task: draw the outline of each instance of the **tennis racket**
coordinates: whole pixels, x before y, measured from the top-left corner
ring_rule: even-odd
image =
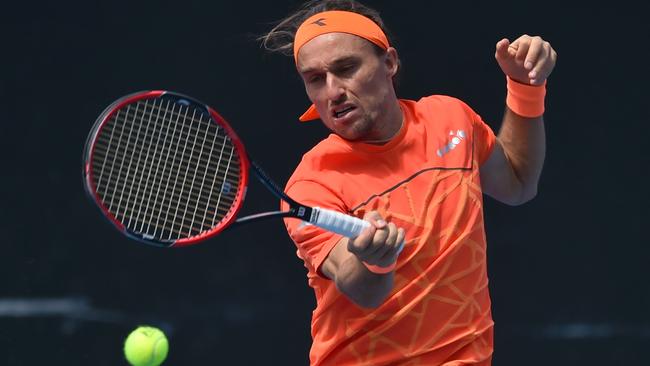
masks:
[[[167,91],[146,91],[125,96],[112,103],[98,118],[89,134],[84,153],[84,180],[86,191],[104,214],[121,232],[132,238],[153,245],[165,247],[177,247],[195,244],[217,235],[232,226],[275,217],[294,217],[327,230],[352,238],[360,234],[370,223],[358,218],[327,209],[302,205],[285,194],[247,154],[243,144],[229,124],[214,109],[190,97]],[[250,170],[269,191],[289,205],[288,211],[271,211],[237,218],[245,198]]]

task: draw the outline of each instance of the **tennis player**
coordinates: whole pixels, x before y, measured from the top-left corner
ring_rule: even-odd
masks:
[[[505,75],[505,114],[497,136],[466,103],[449,96],[430,95],[416,101],[397,98],[393,80],[400,67],[399,56],[388,37],[377,12],[355,1],[325,1],[310,1],[262,37],[266,49],[291,54],[312,104],[299,120],[304,121],[319,119],[333,132],[305,155],[286,185],[288,194],[301,202],[357,215],[373,223],[369,229],[352,240],[290,218],[284,221],[308,272],[309,285],[314,289],[317,302],[312,321],[313,344],[310,353],[311,365],[490,365],[493,351],[493,331],[486,265],[486,239],[483,216],[482,193],[513,206],[521,204],[535,197],[545,154],[543,115],[546,81],[554,67],[557,56],[551,45],[540,37],[524,35],[511,42],[506,38],[496,43],[495,58]]]

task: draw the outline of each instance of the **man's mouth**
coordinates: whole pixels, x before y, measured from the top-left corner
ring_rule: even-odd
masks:
[[[335,118],[340,118],[346,114],[356,108],[353,106],[349,106],[351,107],[348,107],[339,111],[335,111],[334,114]]]

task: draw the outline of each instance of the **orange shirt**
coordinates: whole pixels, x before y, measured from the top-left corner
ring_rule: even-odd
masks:
[[[494,132],[466,104],[454,98],[435,95],[415,101],[399,100],[404,116],[404,125],[396,137],[383,146],[350,142],[332,134],[306,154],[285,187],[289,195],[303,204],[328,208],[362,217],[368,210],[376,210],[387,220],[406,230],[406,244],[397,262],[394,288],[383,304],[375,309],[360,308],[338,291],[333,281],[326,278],[319,270],[330,251],[342,237],[294,219],[286,219],[285,224],[308,271],[309,285],[314,289],[317,303],[312,320],[313,343],[310,355],[311,365],[431,365],[490,364],[493,345],[491,312],[486,269],[486,249],[479,167],[488,157],[495,142]]]

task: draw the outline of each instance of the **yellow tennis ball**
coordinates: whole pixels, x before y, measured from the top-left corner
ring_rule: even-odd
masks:
[[[129,363],[134,366],[158,366],[164,361],[168,353],[168,341],[164,333],[160,330],[154,327],[144,326],[140,326],[129,334],[125,341],[124,348],[124,354]]]

